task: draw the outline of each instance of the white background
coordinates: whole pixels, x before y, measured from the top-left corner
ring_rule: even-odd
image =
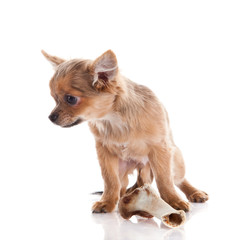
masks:
[[[239,237],[239,165],[240,155],[239,151],[240,121],[239,105],[240,57],[240,12],[239,1],[204,0],[200,1],[96,1],[0,1],[0,141],[0,239],[83,239],[214,239]],[[168,110],[175,141],[182,150],[187,168],[187,177],[193,184],[209,193],[210,199],[207,204],[194,204],[185,226],[179,230],[167,230],[156,219],[148,221],[134,218],[129,222],[122,219],[117,213],[94,216],[91,213],[91,204],[98,197],[90,196],[91,192],[104,189],[95,151],[94,140],[86,123],[70,129],[63,129],[54,125],[49,121],[48,116],[54,106],[54,101],[50,98],[48,82],[53,73],[51,66],[40,53],[41,49],[64,58],[85,58],[94,59],[110,48],[116,53],[122,73],[134,81],[148,86],[153,90]],[[133,175],[131,182],[135,180]]]

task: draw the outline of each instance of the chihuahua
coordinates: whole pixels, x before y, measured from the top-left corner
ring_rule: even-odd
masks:
[[[49,117],[52,122],[62,127],[71,127],[87,120],[96,141],[96,148],[104,184],[104,191],[100,200],[93,204],[92,211],[96,213],[113,212],[121,196],[147,183],[151,184],[154,177],[161,197],[174,208],[186,211],[190,210],[190,204],[182,199],[176,191],[174,185],[180,188],[190,202],[204,202],[209,199],[206,193],[195,188],[185,179],[185,170],[184,161],[180,150],[174,143],[167,113],[164,107],[150,89],[142,85],[138,85],[122,75],[119,71],[117,59],[113,51],[108,50],[95,60],[73,59],[67,61],[61,58],[50,55],[43,51],[43,55],[51,62],[56,72],[50,81],[51,96],[56,100],[56,105]],[[137,168],[138,175],[136,183],[128,190],[128,174],[132,173]]]

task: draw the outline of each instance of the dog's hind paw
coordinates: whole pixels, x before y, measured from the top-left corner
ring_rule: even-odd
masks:
[[[195,192],[189,196],[188,197],[189,201],[192,202],[202,203],[207,201],[209,198],[208,194],[202,191],[199,190]]]

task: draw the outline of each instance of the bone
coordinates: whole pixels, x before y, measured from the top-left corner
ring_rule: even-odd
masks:
[[[120,213],[123,218],[128,219],[135,215],[139,215],[148,218],[155,217],[161,220],[165,226],[172,228],[180,227],[185,223],[186,219],[186,213],[182,210],[176,210],[166,203],[149,184],[146,184],[141,187],[137,188],[133,191],[123,196],[120,200],[118,208]]]

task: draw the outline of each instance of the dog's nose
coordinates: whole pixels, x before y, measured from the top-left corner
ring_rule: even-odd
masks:
[[[59,115],[58,113],[52,113],[51,115],[50,113],[49,119],[53,122],[55,122],[57,119]]]

